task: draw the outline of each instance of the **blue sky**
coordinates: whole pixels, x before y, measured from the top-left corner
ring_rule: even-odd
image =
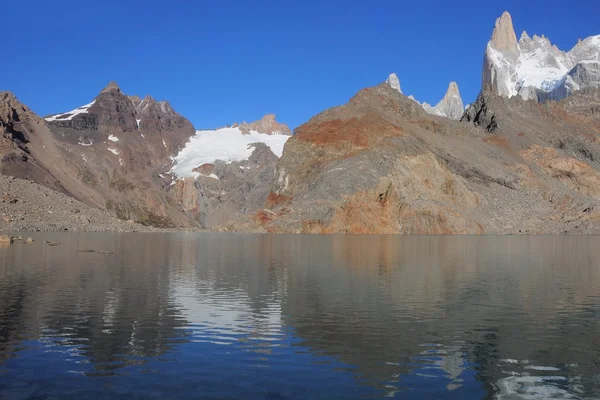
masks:
[[[111,80],[116,80],[126,94],[150,95],[159,100],[166,99],[198,128],[211,128],[242,120],[256,120],[266,113],[276,113],[279,120],[295,127],[327,108],[344,103],[360,89],[382,82],[390,72],[398,73],[404,93],[434,104],[442,97],[450,80],[457,81],[465,103],[472,101],[479,92],[482,58],[496,18],[506,9],[512,14],[518,36],[524,28],[530,35],[543,33],[562,49],[570,49],[580,38],[600,33],[600,1],[510,1],[480,2],[371,0],[341,1],[328,0],[184,1],[40,1],[8,1],[2,6],[3,22],[0,28],[3,45],[0,90],[12,90],[20,100],[42,115],[70,110],[88,102]]]

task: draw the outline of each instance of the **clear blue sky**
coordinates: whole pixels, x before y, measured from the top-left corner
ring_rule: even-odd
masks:
[[[405,94],[413,94],[418,100],[436,103],[443,95],[450,80],[457,81],[465,102],[473,101],[479,91],[482,57],[496,18],[505,10],[511,12],[518,36],[524,28],[530,35],[543,33],[562,49],[570,49],[578,38],[600,33],[600,1],[501,1],[481,2],[372,0],[366,1],[301,0],[211,1],[129,1],[125,0],[77,1],[5,1],[1,9],[3,22],[0,26],[3,53],[0,90],[12,90],[20,100],[42,115],[70,110],[88,102],[111,80],[117,81],[125,93],[166,99],[198,128],[211,128],[242,120],[256,120],[266,113],[276,113],[279,120],[295,127],[326,108],[344,103],[360,89],[382,82],[390,72],[397,72]]]

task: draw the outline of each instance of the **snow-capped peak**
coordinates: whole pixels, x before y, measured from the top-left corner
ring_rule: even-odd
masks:
[[[525,99],[543,100],[552,99],[559,99],[569,95],[572,91],[589,86],[600,87],[600,75],[595,67],[587,64],[600,62],[600,36],[592,36],[581,41],[572,49],[568,52],[561,51],[543,35],[530,37],[525,30],[517,41],[509,12],[505,12],[496,22],[492,37],[487,46],[484,61],[482,80],[482,87],[489,85],[497,94],[508,97],[519,95]],[[579,69],[586,68],[585,73],[575,73],[574,67]]]

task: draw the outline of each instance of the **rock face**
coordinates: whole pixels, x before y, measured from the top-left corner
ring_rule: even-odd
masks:
[[[267,114],[260,120],[249,123],[245,122],[232,124],[232,127],[238,127],[243,133],[247,134],[253,131],[264,134],[276,134],[291,135],[292,133],[289,127],[285,124],[277,122],[275,114]]]
[[[1,109],[7,109],[9,118],[3,118],[4,130],[11,135],[9,144],[14,148],[6,157],[2,165],[2,172],[7,175],[25,178],[63,192],[89,205],[107,210],[119,218],[164,227],[193,225],[194,221],[172,205],[173,201],[164,189],[169,182],[157,176],[162,172],[169,169],[172,163],[170,157],[176,154],[195,131],[192,125],[164,102],[147,101],[148,107],[138,110],[132,100],[123,94],[115,83],[111,83],[90,103],[69,112],[40,118],[16,101],[13,96],[5,95],[0,99]]]
[[[416,103],[385,84],[361,91],[345,105],[325,111],[298,128],[287,143],[275,172],[275,184],[262,209],[248,217],[224,225],[222,229],[301,233],[392,233],[437,234],[599,232],[600,228],[600,193],[597,189],[600,176],[600,147],[595,139],[600,131],[597,91],[581,91],[561,103],[538,104],[517,98],[507,99],[485,90],[461,122],[438,118],[427,113]]]
[[[455,120],[459,120],[462,116],[464,112],[464,105],[456,82],[451,82],[443,99],[434,107],[433,107],[427,103],[423,103],[422,105],[426,112],[435,115],[443,116]]]
[[[51,157],[44,157],[45,153],[42,142],[47,131],[43,129],[43,120],[34,113],[26,106],[19,102],[17,98],[10,92],[0,92],[0,174],[8,175],[34,181],[58,191],[72,195],[59,181],[57,177],[51,172],[52,161]]]
[[[403,93],[401,89],[400,83],[399,79],[395,73],[391,73],[393,74],[390,74],[386,81],[387,84],[395,90],[396,90],[401,94]]]
[[[482,89],[489,85],[493,93],[506,97],[510,97],[518,95],[525,99],[544,101],[562,99],[576,91],[588,87],[600,87],[600,35],[589,37],[581,41],[568,52],[561,51],[545,37],[534,35],[532,39],[525,30],[517,41],[510,13],[505,12],[496,22],[492,37],[487,46],[484,57],[482,76]]]
[[[172,191],[183,210],[194,218],[202,228],[209,228],[226,223],[248,213],[254,212],[261,209],[270,192],[274,180],[276,164],[279,158],[263,143],[252,144],[253,150],[252,154],[247,160],[235,161],[229,163],[219,160],[211,164],[204,164],[195,169],[200,175],[196,178],[191,177],[177,180]]]

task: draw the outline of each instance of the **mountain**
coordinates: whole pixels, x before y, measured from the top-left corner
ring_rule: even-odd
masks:
[[[409,96],[410,99],[421,105],[426,112],[430,114],[444,117],[455,120],[459,120],[462,116],[465,108],[456,82],[450,82],[446,94],[436,106],[432,106],[426,102],[421,103],[414,98],[414,96]],[[395,90],[402,94],[399,80],[396,74],[392,73],[388,78],[385,83]]]
[[[580,41],[568,52],[561,51],[543,35],[530,37],[524,30],[518,41],[515,33],[511,15],[505,11],[496,21],[492,36],[485,51],[482,76],[482,89],[489,85],[494,93],[506,97],[520,96],[524,99],[530,99],[542,101],[563,99],[578,90],[588,87],[600,87],[600,35],[592,36]]]
[[[171,159],[183,146],[195,131],[191,123],[174,111],[165,103],[151,102],[146,110],[137,110],[131,99],[124,95],[116,84],[111,83],[98,94],[92,102],[68,112],[52,115],[42,119],[21,103],[11,93],[3,93],[0,97],[4,151],[1,168],[3,174],[31,180],[40,184],[62,192],[93,207],[107,210],[121,219],[138,221],[145,224],[168,227],[194,225],[193,221],[173,205],[169,195],[164,189],[169,183],[159,177],[160,172],[171,167]]]
[[[559,103],[538,104],[515,97],[508,99],[485,89],[460,122],[428,114],[415,102],[385,83],[378,86],[361,90],[347,104],[324,111],[296,129],[294,134],[287,142],[276,169],[276,180],[262,210],[222,227],[229,230],[259,230],[278,233],[369,233],[444,234],[600,232],[600,146],[595,139],[600,131],[600,90],[581,90]]]
[[[289,127],[285,124],[277,122],[275,114],[267,114],[259,120],[249,123],[245,122],[232,124],[232,127],[238,127],[244,134],[248,134],[252,132],[269,135],[276,134],[287,135],[291,135],[292,133]]]
[[[73,110],[40,118],[8,92],[0,93],[0,173],[30,180],[68,195],[91,206],[108,211],[119,218],[161,227],[211,227],[260,208],[267,197],[274,179],[275,166],[291,133],[287,125],[277,122],[274,114],[268,114],[260,120],[211,131],[198,131],[166,101],[158,101],[150,97],[126,96],[115,82],[110,82],[91,102]]]

